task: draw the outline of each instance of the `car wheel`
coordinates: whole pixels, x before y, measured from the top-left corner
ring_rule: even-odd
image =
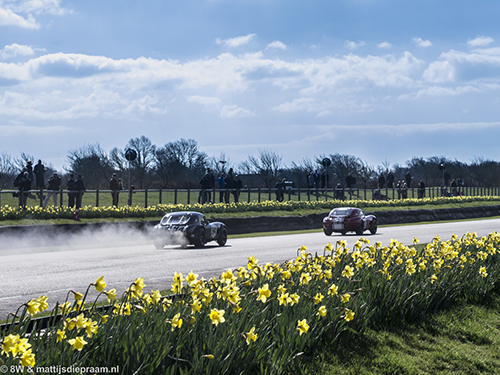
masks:
[[[219,246],[224,246],[226,244],[227,240],[227,233],[226,229],[222,229],[221,233],[217,242]]]
[[[370,233],[373,235],[376,234],[377,230],[377,221],[375,220],[370,229]]]
[[[330,229],[322,228],[324,229],[324,234],[327,236],[329,236],[334,232]]]
[[[159,240],[154,240],[154,245],[156,249],[163,249],[165,245],[165,243],[163,241]]]
[[[359,227],[357,228],[355,232],[356,232],[357,235],[362,235],[364,231],[364,222],[361,222]]]
[[[194,242],[194,245],[197,247],[204,247],[206,243],[205,231],[204,228],[199,228],[197,232],[198,232]]]

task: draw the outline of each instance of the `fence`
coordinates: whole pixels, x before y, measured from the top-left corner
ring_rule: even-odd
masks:
[[[215,189],[211,190],[191,189],[152,189],[125,191],[119,192],[119,205],[133,205],[144,207],[160,204],[189,204],[209,202],[259,202],[267,200],[278,200],[280,194],[276,188],[244,188],[239,190],[223,190]],[[346,199],[362,200],[385,199],[391,200],[399,199],[404,192],[396,188],[372,189],[357,189],[337,191],[333,188],[323,189],[291,188],[284,190],[281,199],[295,201],[331,200],[342,195]],[[458,195],[469,196],[498,196],[500,187],[459,187],[453,193],[440,187],[427,187],[424,196],[429,198]],[[112,206],[111,190],[87,190],[82,196],[82,206]],[[15,196],[18,192],[14,190],[0,190],[0,206],[19,206],[19,200]],[[42,206],[47,190],[39,191],[31,190],[27,202],[27,206]],[[57,201],[59,205],[68,205],[68,190],[61,190],[57,195]],[[418,188],[408,188],[406,192],[406,198],[420,198]],[[48,204],[53,205],[52,197]]]

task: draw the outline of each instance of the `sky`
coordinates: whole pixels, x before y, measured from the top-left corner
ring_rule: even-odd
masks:
[[[157,0],[0,0],[0,153],[18,159],[23,151],[61,171],[68,166],[67,151],[98,143],[108,153],[113,147],[124,148],[130,139],[145,136],[159,147],[182,138],[196,140],[200,150],[215,158],[224,155],[234,166],[265,149],[281,155],[284,166],[336,153],[354,155],[372,165],[401,164],[414,157],[442,156],[468,163],[477,158],[500,160],[500,28],[498,24],[500,1],[496,0]]]

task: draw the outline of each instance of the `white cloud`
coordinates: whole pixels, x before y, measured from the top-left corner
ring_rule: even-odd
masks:
[[[467,41],[467,45],[470,47],[483,47],[488,45],[494,42],[494,41],[495,40],[490,37],[483,36],[479,36],[475,38],[475,39]]]
[[[388,49],[392,47],[392,44],[388,42],[383,42],[379,44],[378,43],[378,48],[381,48]]]
[[[32,15],[28,15],[28,18],[26,19],[13,12],[11,9],[0,8],[0,26],[13,26],[30,29],[38,29],[39,27]]]
[[[35,52],[33,48],[29,46],[21,45],[15,43],[4,47],[0,52],[0,58],[5,59],[14,57],[19,56],[29,56],[34,54]]]
[[[481,91],[477,88],[470,86],[452,88],[444,87],[435,86],[420,90],[415,94],[406,94],[402,95],[397,99],[403,100],[407,100],[418,99],[422,97],[441,97],[458,96],[469,93],[473,92],[477,93]]]
[[[207,107],[218,107],[221,101],[219,98],[215,97],[208,97],[197,95],[192,95],[194,96],[189,96],[187,99],[188,102],[190,102],[206,106]]]
[[[237,47],[250,43],[255,36],[257,34],[249,34],[245,36],[241,36],[233,38],[222,40],[220,38],[216,39],[216,43],[219,44],[234,48]]]
[[[219,115],[223,118],[242,117],[251,117],[256,115],[251,111],[247,109],[245,109],[236,105],[230,105],[228,106],[224,106],[221,111]]]
[[[62,15],[73,12],[60,6],[61,5],[62,0],[25,0],[17,4],[12,5],[12,9],[16,12],[22,12],[27,13],[59,15]]]
[[[286,50],[288,46],[280,41],[274,41],[267,46],[266,49],[277,49]]]
[[[453,81],[455,78],[455,70],[454,66],[447,61],[438,61],[430,63],[427,69],[423,72],[423,77],[426,81],[436,83],[443,83]]]
[[[428,40],[424,40],[420,38],[413,38],[412,41],[420,47],[422,47],[424,48],[432,46],[432,42],[431,42]]]
[[[365,42],[363,41],[355,42],[347,40],[344,44],[345,47],[351,49],[356,49],[360,47],[365,45]]]

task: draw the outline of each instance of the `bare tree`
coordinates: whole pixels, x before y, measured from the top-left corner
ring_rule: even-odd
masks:
[[[273,151],[266,149],[259,149],[259,157],[249,156],[247,162],[244,167],[260,176],[263,182],[266,187],[271,187],[275,184],[279,177],[282,167],[281,165],[282,161],[282,156],[278,154]]]
[[[16,169],[9,155],[3,152],[0,156],[0,188],[10,187],[16,175]]]
[[[108,156],[98,143],[94,145],[85,145],[79,149],[69,150],[67,158],[69,166],[66,171],[76,174],[74,175],[82,174],[86,187],[95,189],[102,188],[108,188],[108,182],[110,177],[114,170],[111,162]]]
[[[208,156],[205,153],[198,150],[197,142],[191,139],[182,139],[178,141],[168,143],[164,146],[155,150],[155,169],[158,176],[162,181],[163,186],[168,187],[199,187],[199,181],[205,172],[208,160]]]
[[[155,155],[156,147],[148,137],[140,136],[142,137],[130,139],[125,148],[121,150],[115,147],[111,150],[109,158],[117,172],[121,172],[123,174],[130,172],[132,179],[131,184],[137,184],[140,189],[148,187],[151,182],[152,176],[152,172],[156,160]],[[129,163],[125,156],[127,149],[132,149],[136,151],[137,157],[135,160],[130,162],[130,171],[129,170]]]

